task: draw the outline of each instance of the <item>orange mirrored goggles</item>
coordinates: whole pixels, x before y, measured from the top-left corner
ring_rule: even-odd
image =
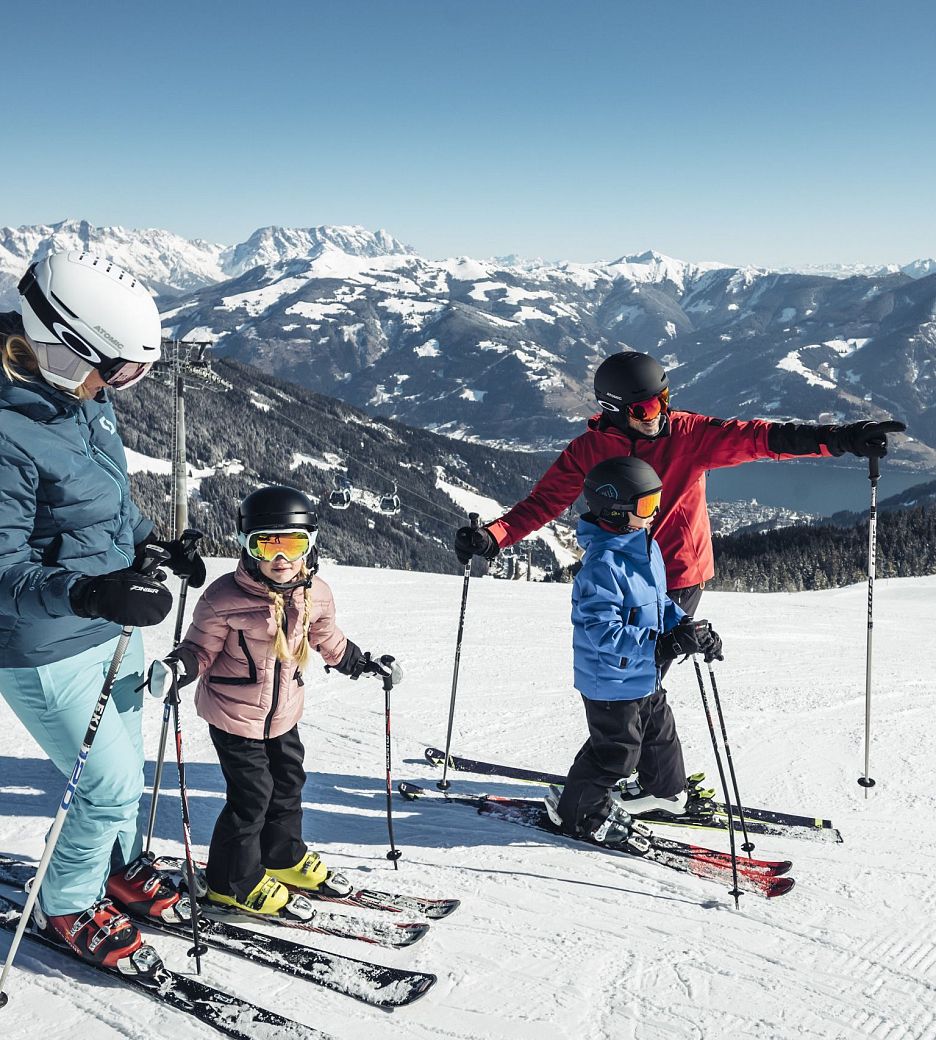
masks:
[[[315,544],[318,530],[300,529],[265,531],[260,530],[240,535],[241,545],[253,559],[263,562],[271,562],[281,555],[290,563],[308,556]]]
[[[661,414],[669,411],[669,388],[664,388],[661,393],[647,400],[631,403],[626,406],[627,412],[636,420],[642,422],[651,421]]]
[[[638,517],[642,519],[647,519],[652,517],[659,511],[661,502],[662,489],[656,491],[642,496],[637,499],[631,512]]]

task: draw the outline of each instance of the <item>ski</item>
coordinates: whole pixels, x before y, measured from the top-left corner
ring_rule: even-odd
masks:
[[[80,957],[68,947],[28,927],[24,934],[28,939],[55,951],[86,967],[143,993],[162,1004],[183,1012],[224,1035],[239,1040],[331,1040],[328,1036],[320,1031],[283,1017],[211,986],[197,978],[172,972],[160,961],[146,975],[126,975],[117,970],[96,965]],[[0,927],[12,932],[16,930],[21,916],[22,906],[0,896]]]
[[[325,934],[392,948],[403,948],[414,944],[427,934],[430,926],[425,923],[388,921],[372,922],[345,915],[310,909],[308,917],[299,918],[283,914],[273,915],[248,914],[229,908],[200,901],[201,909],[210,915],[235,918],[246,921],[258,919],[303,932]],[[36,872],[33,865],[0,855],[0,882],[22,888]],[[173,861],[168,873],[185,867],[182,861]],[[159,862],[164,869],[170,862],[167,857]]]
[[[474,807],[481,814],[544,831],[552,835],[605,851],[622,853],[651,861],[674,870],[710,880],[732,883],[731,856],[718,851],[661,838],[646,829],[632,847],[627,843],[608,845],[562,835],[550,821],[542,804],[535,800],[506,798],[485,795],[475,796],[421,788],[416,784],[401,782],[397,788],[403,796],[411,800],[426,795],[441,800]],[[739,890],[769,898],[777,897],[790,891],[795,885],[793,878],[782,876],[792,865],[787,861],[751,861],[741,857],[737,863]]]
[[[830,820],[752,807],[742,806],[748,833],[782,835],[841,843],[843,839],[839,830],[835,828]],[[525,769],[450,755],[448,763],[450,769],[490,776],[497,776],[537,784],[562,786],[566,779],[563,775]],[[727,809],[724,803],[713,802],[714,815],[702,814],[676,816],[662,812],[635,813],[635,818],[662,825],[721,830],[728,830]],[[442,766],[445,760],[444,751],[429,746],[425,751],[426,760],[435,766]],[[736,821],[734,827],[740,832],[740,821]]]
[[[401,1007],[412,1003],[427,993],[437,980],[436,975],[419,971],[384,966],[324,951],[208,917],[203,914],[199,923],[199,939],[208,945],[257,964],[262,964],[371,1005],[383,1008]],[[184,938],[191,938],[191,926],[187,923],[168,923],[149,918],[135,919],[138,923]]]
[[[371,889],[358,889],[345,896],[323,894],[308,890],[292,888],[293,892],[305,899],[316,902],[332,903],[365,909],[370,909],[398,913],[413,913],[432,920],[445,918],[455,911],[460,904],[459,900],[445,898],[441,899],[392,893]],[[181,870],[183,860],[175,857],[158,857],[155,864],[158,869]],[[204,867],[204,863],[198,863],[198,867]]]

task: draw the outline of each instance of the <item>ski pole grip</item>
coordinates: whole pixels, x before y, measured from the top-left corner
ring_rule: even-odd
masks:
[[[145,543],[143,549],[143,555],[140,562],[135,569],[142,575],[148,576],[153,574],[161,565],[170,559],[171,555],[168,551],[160,546],[149,543]]]
[[[183,553],[190,558],[194,555],[197,550],[197,543],[203,537],[203,533],[196,529],[188,528],[182,532],[179,540],[182,544]]]
[[[472,530],[476,530],[480,529],[480,518],[478,513],[471,512],[473,513],[469,513],[469,523]]]
[[[869,456],[869,479],[872,481],[876,481],[880,475],[880,457],[876,455]]]

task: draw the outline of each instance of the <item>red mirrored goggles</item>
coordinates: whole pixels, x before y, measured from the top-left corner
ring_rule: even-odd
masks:
[[[659,394],[647,400],[631,403],[626,406],[627,413],[636,420],[642,422],[652,421],[662,413],[669,412],[669,388],[664,388]]]
[[[290,563],[308,556],[315,544],[317,536],[317,529],[298,529],[265,531],[261,530],[239,535],[240,544],[253,559],[262,562],[271,562],[279,556],[283,556]]]

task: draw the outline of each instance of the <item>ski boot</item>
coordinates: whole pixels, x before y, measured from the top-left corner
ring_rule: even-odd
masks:
[[[350,894],[353,886],[343,875],[328,869],[316,852],[308,851],[296,865],[290,868],[278,869],[267,868],[267,873],[289,887],[318,895],[340,898]]]
[[[625,811],[616,798],[611,798],[608,806],[583,820],[574,836],[587,841],[639,855],[645,855],[650,849],[649,838],[651,834],[649,828],[635,820]],[[547,813],[551,822],[564,833],[569,834],[557,809],[561,791],[553,785],[544,801]]]
[[[208,901],[224,907],[230,907],[245,913],[269,916],[275,916],[286,907],[290,900],[289,890],[274,877],[267,873],[243,900],[238,900],[235,896],[217,892],[209,887],[206,896]]]
[[[182,897],[176,887],[161,873],[153,867],[154,857],[150,854],[142,854],[120,870],[110,875],[106,883],[106,895],[132,916],[144,919],[148,917],[159,919],[168,923],[183,923],[191,920],[191,903],[187,896]]]
[[[33,924],[37,931],[71,950],[81,958],[97,966],[115,970],[127,975],[152,975],[163,965],[156,951],[144,941],[137,927],[108,899],[102,899],[83,912],[63,915],[46,915],[37,903],[33,912]]]

